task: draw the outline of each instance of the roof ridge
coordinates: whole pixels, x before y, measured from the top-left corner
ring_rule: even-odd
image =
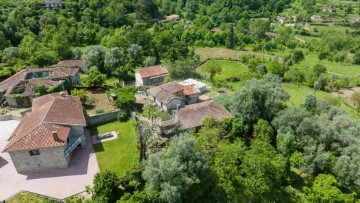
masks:
[[[52,102],[50,106],[47,110],[45,115],[41,122],[41,126],[45,121],[46,123],[45,119],[46,119],[48,115],[50,110],[54,104],[56,102],[54,102],[56,98],[51,94],[48,94],[52,97],[52,101],[50,102]]]

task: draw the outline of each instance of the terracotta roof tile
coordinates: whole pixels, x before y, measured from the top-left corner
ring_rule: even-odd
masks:
[[[183,95],[184,87],[181,85],[175,82],[172,82],[151,88],[148,91],[149,94],[153,96],[160,101],[165,103],[171,100],[171,99],[178,98]]]
[[[75,67],[80,68],[85,67],[84,61],[82,60],[66,60],[62,61],[58,62],[59,63],[54,66],[56,67]]]
[[[70,125],[86,126],[85,118],[83,113],[80,100],[78,97],[70,96],[66,94],[54,93],[33,99],[33,104],[32,111],[26,114],[18,126],[10,137],[9,142],[3,151],[9,152],[11,151],[26,150],[53,147],[63,146],[70,131]],[[57,131],[59,140],[55,140],[52,133],[53,131]]]
[[[154,78],[168,76],[169,74],[168,70],[166,69],[164,65],[160,64],[161,65],[152,66],[139,69],[136,70],[136,72],[138,72],[142,78]]]
[[[212,100],[204,102],[190,105],[185,106],[185,107],[179,110],[175,110],[174,112],[182,127],[182,128],[187,129],[198,127],[202,125],[202,122],[204,118],[209,117],[213,117],[216,119],[220,120],[226,118],[232,117],[231,113],[224,108],[223,106],[216,102]]]
[[[27,74],[27,72],[28,71],[25,70],[21,71],[12,76],[0,83],[0,92],[4,92],[8,90],[11,87],[18,84],[21,80],[24,80]]]

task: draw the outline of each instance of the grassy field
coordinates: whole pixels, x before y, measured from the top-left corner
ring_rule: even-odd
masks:
[[[238,61],[240,60],[242,55],[255,55],[260,58],[265,59],[275,59],[282,60],[282,58],[263,53],[250,51],[242,51],[234,50],[223,48],[197,48],[194,52],[200,56],[200,61],[205,61],[209,59],[215,59],[234,60]]]
[[[6,203],[55,203],[58,201],[51,200],[37,195],[29,192],[27,192],[23,191],[25,192],[20,192],[18,193],[14,196],[6,201]]]
[[[95,135],[104,133],[114,131],[118,132],[118,138],[114,140],[105,142],[103,143],[95,144],[94,148],[99,166],[101,170],[109,170],[117,173],[120,177],[124,175],[126,170],[127,170],[134,164],[139,161],[139,155],[137,143],[137,134],[135,124],[133,120],[130,120],[126,122],[122,122],[116,121],[102,125],[91,127],[90,130],[91,135]]]
[[[215,76],[214,80],[225,80],[230,77],[235,77],[240,76],[248,72],[248,68],[239,62],[234,61],[218,60],[210,60],[204,64],[197,69],[197,72],[203,77],[207,79],[209,79],[209,74],[208,70],[211,65],[215,64],[221,67],[221,73]]]
[[[360,76],[360,65],[347,64],[343,63],[331,62],[327,60],[319,60],[317,55],[313,53],[310,53],[305,56],[305,59],[298,64],[299,67],[308,67],[312,68],[315,64],[321,64],[327,67],[327,71],[330,73],[334,73],[342,76],[346,76],[351,78]]]
[[[339,98],[331,95],[331,94],[321,91],[315,91],[311,88],[306,86],[294,84],[292,83],[283,83],[282,86],[290,95],[291,96],[288,102],[287,103],[288,106],[297,106],[301,105],[304,101],[307,94],[311,93],[315,94],[318,99],[323,99],[336,100],[340,105],[340,107],[347,111],[350,117],[356,119],[360,119],[360,115],[357,113],[356,109],[349,105],[343,98]]]

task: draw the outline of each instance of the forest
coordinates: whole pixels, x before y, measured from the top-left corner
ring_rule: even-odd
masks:
[[[90,199],[74,198],[65,202],[114,202],[123,203],[146,202],[359,202],[360,195],[360,92],[354,93],[350,100],[339,96],[341,90],[360,87],[360,1],[320,0],[64,0],[65,9],[44,9],[39,0],[0,0],[0,82],[26,67],[48,67],[62,60],[83,59],[86,67],[82,70],[88,86],[103,86],[107,78],[115,77],[119,81],[133,80],[135,68],[163,63],[168,67],[172,82],[192,77],[205,81],[213,87],[209,94],[232,113],[233,118],[218,121],[210,117],[205,119],[203,127],[197,132],[178,131],[162,151],[146,155],[147,159],[134,165],[121,177],[112,171],[102,171],[95,176],[93,187],[87,189],[91,195]],[[165,21],[163,17],[177,13],[181,19]],[[278,16],[286,16],[289,26],[276,21]],[[335,13],[324,12],[323,8],[337,8]],[[319,14],[324,20],[317,22],[311,18]],[[299,97],[298,89],[309,90]]]

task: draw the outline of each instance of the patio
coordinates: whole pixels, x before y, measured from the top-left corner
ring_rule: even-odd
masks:
[[[93,177],[99,170],[96,158],[88,131],[86,130],[87,147],[84,149],[76,149],[73,154],[69,168],[65,170],[26,174],[26,175],[17,173],[15,168],[8,153],[0,153],[0,201],[5,200],[18,192],[23,190],[59,199],[63,199],[70,196],[83,192],[86,185],[92,185]],[[4,148],[7,143],[7,140],[20,121],[0,121],[0,151]]]

